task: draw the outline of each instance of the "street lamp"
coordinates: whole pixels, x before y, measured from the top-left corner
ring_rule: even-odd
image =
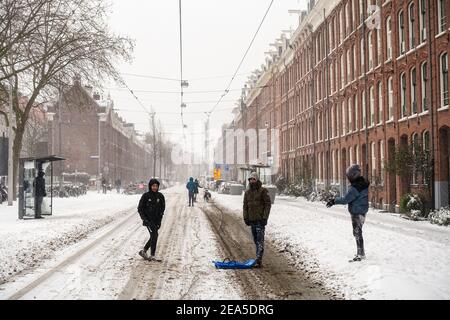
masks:
[[[106,113],[98,113],[99,120],[98,127],[98,157],[97,155],[98,161],[98,173],[97,177],[98,179],[98,183],[97,188],[99,194],[100,192],[100,188],[101,182],[100,178],[101,168],[101,122],[106,122]]]

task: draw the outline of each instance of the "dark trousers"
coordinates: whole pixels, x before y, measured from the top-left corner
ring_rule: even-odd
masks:
[[[255,242],[256,250],[256,261],[261,262],[263,257],[264,251],[264,245],[265,227],[259,223],[251,223],[251,228],[254,244]]]
[[[353,231],[353,234],[356,240],[357,248],[357,255],[365,256],[364,245],[363,235],[362,228],[364,224],[366,216],[367,215],[351,215]]]
[[[158,226],[151,224],[151,226],[147,226],[147,228],[150,234],[150,238],[147,242],[144,247],[144,251],[147,252],[150,248],[151,252],[151,255],[154,256],[156,252],[157,243],[158,237]]]
[[[196,195],[192,192],[189,192],[189,206],[192,206],[190,205],[194,206],[194,201],[195,203],[194,195]]]
[[[37,217],[41,216],[41,213],[42,209],[41,209],[43,201],[43,197],[37,196],[35,198],[35,216]]]

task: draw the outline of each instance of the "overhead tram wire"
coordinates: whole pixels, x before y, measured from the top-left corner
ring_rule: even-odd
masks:
[[[212,114],[223,99],[230,91],[231,84],[232,84],[238,73],[244,61],[254,42],[266,18],[275,0],[271,0],[271,1],[264,15],[262,20],[257,29],[245,53],[238,66],[227,87],[224,92],[221,96],[216,104],[208,114]]]
[[[182,0],[179,0],[179,18],[180,44],[180,77],[181,75],[180,84],[180,97],[181,103],[180,101],[181,121],[182,124],[183,138],[186,146],[185,126],[184,121],[183,107],[184,101],[184,96],[183,92],[184,90],[183,85],[184,87],[183,78],[183,44],[182,23]]]

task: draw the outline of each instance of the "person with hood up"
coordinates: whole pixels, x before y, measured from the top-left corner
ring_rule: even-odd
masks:
[[[360,261],[366,258],[364,248],[364,243],[362,230],[369,207],[368,202],[368,196],[370,183],[361,175],[361,167],[356,164],[349,166],[346,172],[346,175],[351,185],[347,193],[344,197],[339,197],[329,200],[326,205],[329,208],[337,204],[348,205],[348,210],[351,216],[353,230],[353,234],[356,240],[357,250],[357,254],[350,262]]]
[[[194,198],[194,202],[197,202],[197,196],[199,192],[199,183],[198,179],[195,179],[194,181],[195,185]]]
[[[251,227],[252,234],[256,249],[256,261],[254,267],[257,268],[261,268],[264,251],[264,241],[265,231],[271,208],[271,201],[269,193],[267,189],[263,187],[257,172],[252,172],[249,178],[249,189],[245,192],[243,204],[243,216],[245,224]]]
[[[143,250],[138,253],[146,260],[159,260],[155,258],[158,236],[158,231],[160,228],[165,209],[165,198],[163,194],[159,192],[160,181],[152,178],[149,183],[149,191],[143,194],[138,205],[138,211],[143,221],[143,225],[147,228],[150,234],[150,238],[145,245]],[[149,249],[151,250],[150,256],[146,255]]]
[[[194,206],[194,203],[195,191],[198,190],[194,181],[194,178],[190,176],[189,181],[186,186],[186,187],[188,190],[189,203],[189,207]]]

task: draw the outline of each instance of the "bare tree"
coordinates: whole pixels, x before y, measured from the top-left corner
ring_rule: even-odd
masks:
[[[24,71],[21,63],[11,63],[0,66],[0,71],[3,75],[10,74],[13,98],[13,105],[16,121],[14,145],[13,149],[14,159],[14,177],[17,178],[18,161],[22,147],[24,134],[31,110],[35,106],[45,102],[69,85],[75,77],[81,77],[98,86],[107,78],[120,79],[114,63],[118,60],[130,60],[133,47],[133,42],[127,38],[115,35],[110,32],[106,22],[108,7],[105,0],[52,0],[40,9],[44,21],[34,32],[28,54],[31,60],[36,62]],[[14,61],[17,57],[11,50],[6,52],[4,61]],[[19,101],[22,92],[28,99],[26,105],[22,106]],[[3,80],[0,84],[0,91],[7,92],[6,84]],[[18,185],[15,179],[14,186]]]

